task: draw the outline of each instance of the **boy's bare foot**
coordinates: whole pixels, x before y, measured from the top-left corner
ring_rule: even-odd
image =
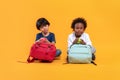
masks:
[[[34,58],[30,56],[29,56],[27,60],[28,63],[34,62]]]

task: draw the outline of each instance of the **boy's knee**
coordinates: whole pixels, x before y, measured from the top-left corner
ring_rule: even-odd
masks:
[[[94,47],[90,45],[92,54],[95,54],[96,50],[95,47]]]
[[[56,57],[60,56],[62,52],[60,51],[62,50],[58,49],[56,51]]]
[[[92,60],[95,60],[96,58],[95,54],[96,50],[95,47],[91,46],[92,58]]]
[[[92,49],[92,53],[95,54],[96,50],[93,46]]]

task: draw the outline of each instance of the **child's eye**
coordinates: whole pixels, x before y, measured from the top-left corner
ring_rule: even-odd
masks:
[[[83,29],[83,27],[79,28],[82,29]]]

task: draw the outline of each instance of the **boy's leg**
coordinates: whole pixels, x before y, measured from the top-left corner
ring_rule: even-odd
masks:
[[[89,46],[91,47],[92,56],[92,60],[95,60],[96,59],[95,54],[96,50],[93,46]]]
[[[34,62],[35,59],[33,57],[29,56],[27,60],[28,63]]]
[[[66,62],[69,63],[68,60],[68,54],[69,54],[67,50],[67,53]]]
[[[92,54],[92,60],[95,60],[96,59],[95,54]]]
[[[62,52],[60,51],[62,50],[58,49],[56,51],[56,57],[60,56]]]
[[[91,48],[92,54],[95,54],[96,50],[92,45]]]

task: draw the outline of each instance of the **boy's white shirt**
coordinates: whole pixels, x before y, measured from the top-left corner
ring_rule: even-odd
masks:
[[[88,34],[84,32],[80,37],[80,39],[85,40],[83,41],[87,44],[85,45],[91,45],[92,47],[92,43]],[[73,42],[76,38],[74,31],[73,33],[71,33],[68,37],[68,51]]]

